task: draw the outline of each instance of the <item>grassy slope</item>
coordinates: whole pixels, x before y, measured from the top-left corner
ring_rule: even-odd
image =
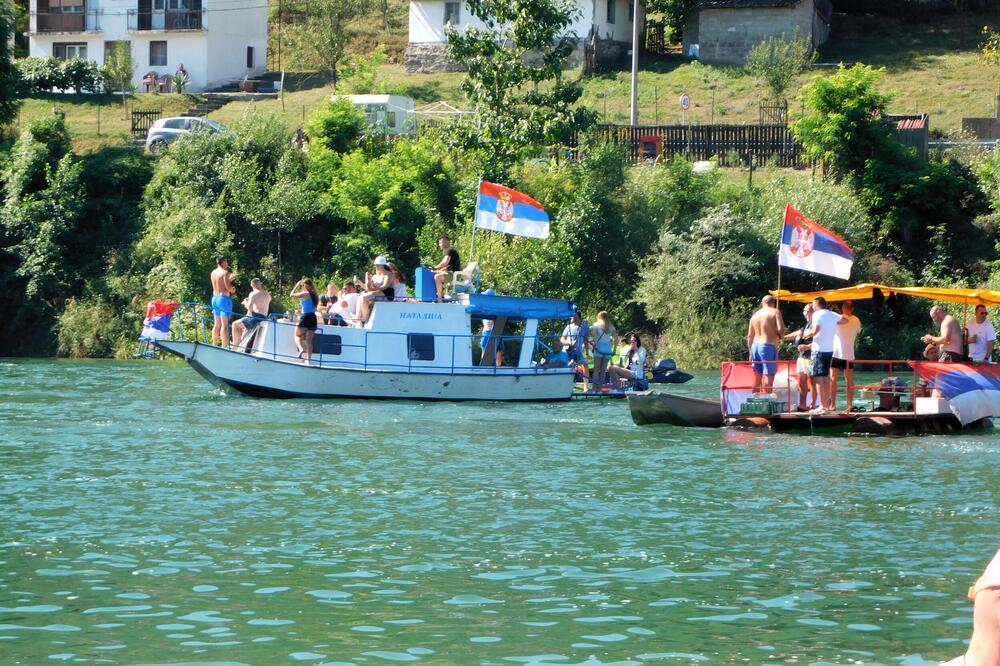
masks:
[[[964,116],[992,116],[1000,67],[981,64],[976,46],[982,24],[1000,25],[998,13],[963,16],[937,15],[915,20],[836,15],[833,39],[820,51],[820,63],[863,62],[887,68],[883,89],[896,93],[890,110],[897,112],[930,112],[932,128],[946,131],[958,129]],[[640,123],[669,123],[681,120],[676,98],[684,91],[693,99],[688,122],[756,123],[760,86],[739,67],[712,67],[674,57],[644,60],[640,77]],[[229,104],[210,116],[222,122],[231,122],[251,109],[278,113],[294,128],[334,91],[320,76],[304,74],[291,78],[284,100]],[[412,95],[419,105],[442,99],[462,108],[466,106],[460,87],[463,74],[407,74],[398,63],[383,65],[379,77],[388,90]],[[102,115],[102,137],[96,135],[96,111],[91,106],[67,98],[58,104],[65,109],[78,148],[87,149],[103,142],[118,143],[127,136],[127,125],[110,99]],[[585,80],[583,102],[601,112],[607,122],[628,122],[629,74],[623,67]],[[389,36],[380,30],[381,14],[373,18],[372,29],[363,31],[358,48],[368,49],[378,41],[385,41],[392,56],[398,55],[406,29],[400,13],[401,0],[394,0]],[[163,104],[165,114],[181,112],[189,105],[178,95],[140,96],[139,104]],[[28,99],[22,112],[22,119],[50,112],[52,101]],[[814,76],[827,74],[832,68],[820,67],[799,79],[799,87]],[[792,109],[798,112],[801,103],[792,102]],[[797,89],[788,97],[797,98]]]

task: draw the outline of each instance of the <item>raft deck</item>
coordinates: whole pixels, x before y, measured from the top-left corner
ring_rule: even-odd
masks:
[[[733,427],[751,429],[767,429],[777,432],[816,431],[837,431],[873,434],[944,433],[993,427],[990,419],[981,419],[965,426],[952,414],[916,414],[910,411],[841,412],[814,414],[803,412],[778,413],[766,415],[751,415],[728,416],[725,423]]]

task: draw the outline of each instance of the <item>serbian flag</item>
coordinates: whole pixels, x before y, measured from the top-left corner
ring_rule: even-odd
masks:
[[[966,425],[982,418],[1000,416],[1000,365],[986,365],[974,366],[958,363],[914,362],[913,365],[917,374],[928,382],[928,388],[937,389],[948,402],[949,408],[962,424]]]
[[[789,204],[786,207],[778,260],[779,265],[831,276],[846,280],[850,278],[850,274],[855,255],[845,241],[836,234],[807,218]]]
[[[480,183],[475,218],[475,227],[520,236],[542,239],[548,238],[550,234],[549,218],[543,207],[536,201],[524,193],[499,185],[485,181]]]
[[[172,313],[179,303],[175,301],[167,302],[159,300],[148,302],[146,316],[143,322],[143,326],[141,337],[150,340],[161,340],[165,339],[169,336]]]

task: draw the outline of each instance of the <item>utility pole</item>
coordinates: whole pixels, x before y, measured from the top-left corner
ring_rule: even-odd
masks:
[[[640,0],[633,0],[633,28],[632,51],[631,88],[631,100],[630,123],[634,128],[638,123],[638,76],[639,42],[640,4]]]

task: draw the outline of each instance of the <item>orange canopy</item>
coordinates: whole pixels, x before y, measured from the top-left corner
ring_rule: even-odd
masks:
[[[838,289],[810,292],[793,293],[786,290],[771,290],[771,294],[783,301],[800,302],[808,302],[821,295],[828,301],[836,301],[870,299],[875,289],[880,290],[884,296],[888,297],[890,293],[894,293],[945,302],[961,303],[971,305],[1000,306],[1000,292],[984,289],[942,288],[932,287],[896,287],[877,284],[866,283]]]

